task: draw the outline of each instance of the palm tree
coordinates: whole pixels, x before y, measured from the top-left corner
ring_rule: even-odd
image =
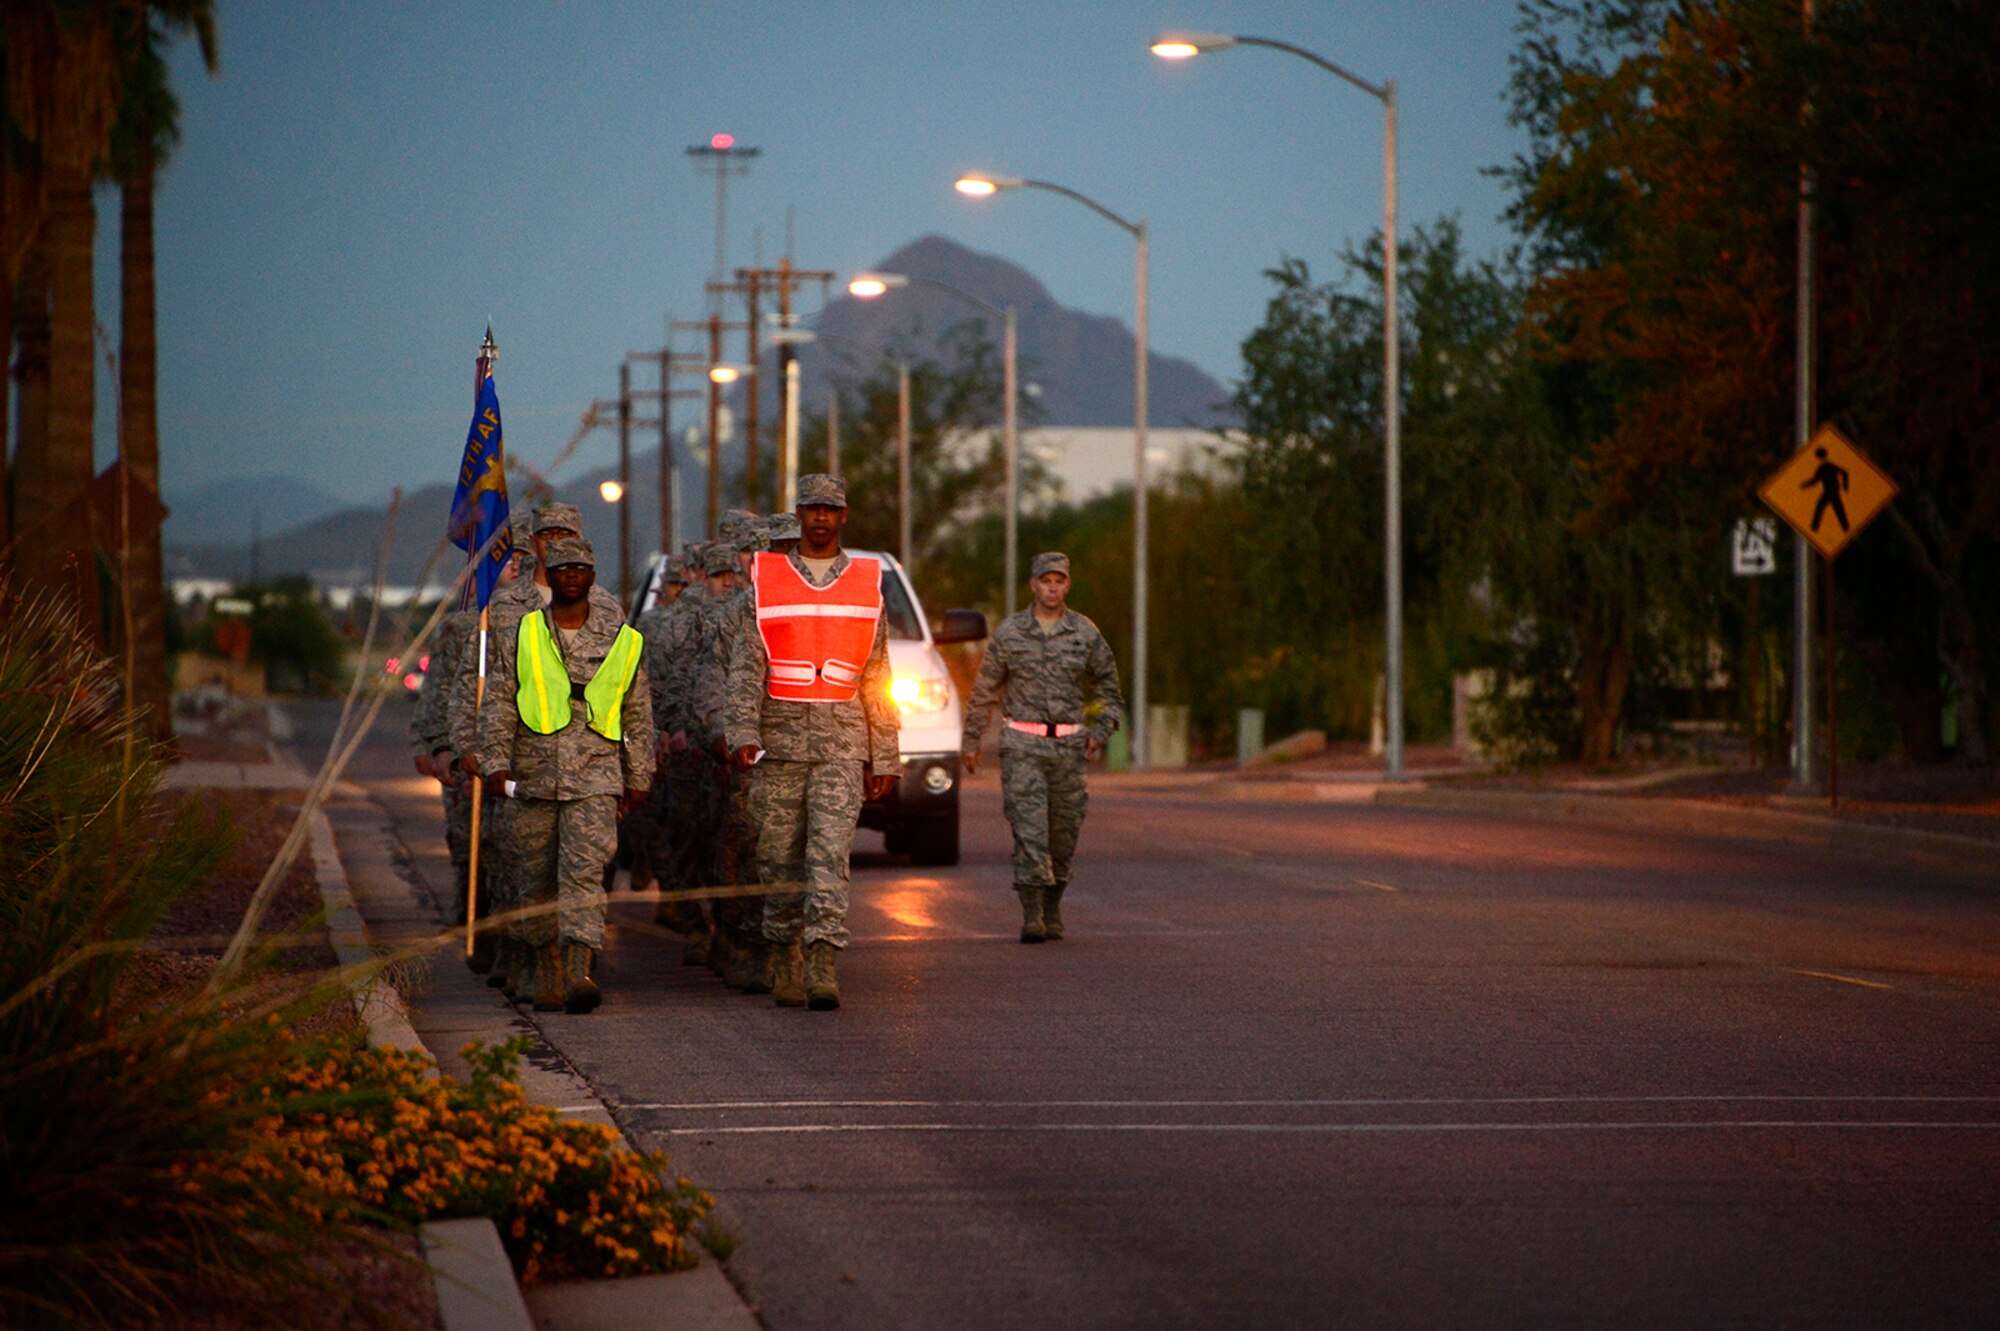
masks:
[[[16,573],[24,587],[63,591],[75,598],[86,633],[99,626],[95,564],[82,509],[94,471],[94,299],[92,265],[95,213],[91,191],[93,170],[106,149],[120,94],[115,28],[116,0],[12,0],[5,7],[8,98],[17,129],[37,150],[47,198],[38,244],[46,261],[49,321],[46,435],[37,439],[25,427],[19,442],[14,536]]]
[[[121,343],[119,359],[120,451],[126,477],[135,493],[156,497],[160,485],[155,318],[154,198],[156,176],[179,140],[178,108],[161,51],[172,30],[193,31],[209,72],[217,69],[216,38],[212,4],[205,0],[131,8],[120,34],[123,80],[121,109],[111,137],[109,168],[121,189]],[[170,682],[167,668],[162,544],[157,524],[119,534],[124,613],[120,636],[126,639],[131,703],[146,714],[148,730],[160,741],[170,737]]]

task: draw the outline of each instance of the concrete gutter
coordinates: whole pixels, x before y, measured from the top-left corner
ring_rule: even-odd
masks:
[[[1426,809],[1523,817],[1558,818],[1754,840],[1800,842],[1860,853],[1940,857],[1961,863],[1969,856],[1994,856],[2000,841],[1796,811],[1705,800],[1624,795],[1566,790],[1484,789],[1411,783],[1380,786],[1373,801],[1385,807]]]
[[[1722,801],[1638,794],[1687,775],[1681,770],[1591,781],[1584,787],[1537,788],[1434,783],[1421,778],[1391,783],[1377,771],[1296,773],[1253,777],[1234,771],[1181,771],[1092,774],[1093,794],[1297,804],[1364,805],[1523,817],[1557,818],[1744,839],[1817,844],[1857,853],[1940,857],[1962,863],[1969,854],[1991,856],[2000,850],[2000,826],[1992,839],[1833,816],[1814,808],[1787,809]],[[1429,776],[1459,775],[1472,769],[1454,769]]]

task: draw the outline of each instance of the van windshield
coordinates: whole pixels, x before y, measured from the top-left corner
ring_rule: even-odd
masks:
[[[922,641],[924,636],[923,627],[901,580],[888,565],[883,564],[881,586],[888,637],[892,639]]]

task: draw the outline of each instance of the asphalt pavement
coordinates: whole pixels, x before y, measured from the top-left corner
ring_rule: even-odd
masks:
[[[963,864],[916,870],[860,833],[840,1012],[783,1011],[680,964],[645,904],[614,895],[602,1010],[534,1018],[548,1044],[592,1085],[633,1143],[670,1150],[679,1169],[712,1190],[741,1241],[729,1274],[769,1327],[1992,1326],[2000,1321],[2000,871],[1989,858],[1858,851],[1689,831],[1357,804],[1306,805],[1103,788],[1093,797],[1061,944],[1020,946],[996,783],[984,774],[967,789]],[[442,831],[434,789],[411,772],[393,710],[348,773],[386,811],[411,875],[442,882]],[[299,712],[301,755],[323,751],[330,710]]]

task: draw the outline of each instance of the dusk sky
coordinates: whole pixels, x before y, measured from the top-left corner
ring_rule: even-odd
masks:
[[[1288,253],[1322,272],[1381,222],[1380,103],[1293,56],[1244,48],[1169,66],[1145,49],[1155,30],[1178,27],[1280,37],[1401,89],[1402,225],[1458,212],[1476,255],[1505,245],[1501,190],[1480,172],[1518,149],[1501,101],[1516,18],[1511,0],[1314,3],[1148,0],[867,3],[277,4],[219,0],[221,73],[210,80],[187,43],[173,57],[185,135],[159,199],[161,435],[169,494],[239,475],[294,473],[357,503],[451,475],[470,413],[471,359],[489,316],[502,349],[498,383],[511,454],[546,463],[592,398],[614,396],[621,355],[659,346],[666,317],[699,317],[714,251],[713,188],[682,151],[721,130],[763,150],[747,179],[731,182],[728,243],[731,265],[780,256],[792,208],[798,265],[850,272],[931,231],[1023,265],[1065,305],[1131,319],[1132,241],[1075,203],[1037,191],[967,201],[950,188],[961,170],[981,168],[1061,182],[1151,226],[1153,345],[1230,382],[1269,292],[1260,272]],[[116,197],[101,205],[100,306],[115,331]],[[577,465],[600,464],[616,453],[609,431],[586,444]],[[263,529],[284,527],[282,495],[273,494]],[[113,451],[108,392],[99,453]]]

